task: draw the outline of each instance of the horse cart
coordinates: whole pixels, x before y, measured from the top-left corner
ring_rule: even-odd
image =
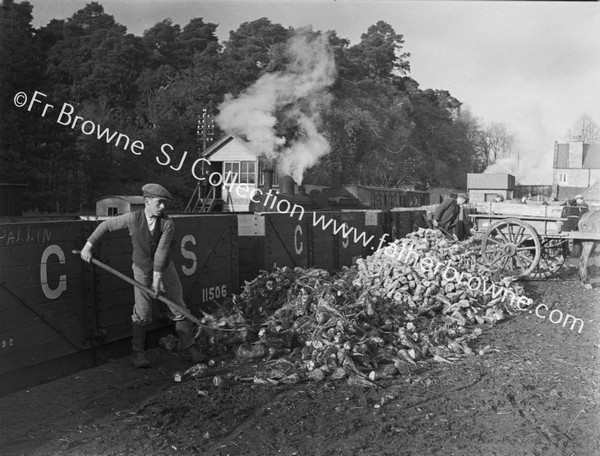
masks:
[[[485,203],[478,206],[477,213],[469,215],[473,224],[473,232],[482,237],[482,256],[485,262],[497,269],[504,275],[520,278],[530,278],[539,279],[548,277],[556,273],[563,265],[569,253],[569,246],[584,241],[600,241],[600,234],[576,231],[577,221],[572,218],[563,216],[564,207],[553,205],[524,205],[513,203]]]

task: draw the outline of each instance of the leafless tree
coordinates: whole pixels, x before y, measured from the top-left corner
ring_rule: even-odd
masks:
[[[569,130],[567,134],[571,137],[576,136],[580,136],[584,143],[596,143],[600,142],[600,127],[587,113],[583,113],[577,120]]]
[[[485,149],[485,155],[487,156],[488,164],[492,164],[498,160],[503,158],[507,158],[513,156],[513,148],[515,140],[515,136],[503,123],[492,123],[486,126],[483,131],[483,145]]]

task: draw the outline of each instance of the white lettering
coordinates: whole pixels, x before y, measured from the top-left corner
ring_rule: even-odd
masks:
[[[256,203],[260,203],[260,199],[256,200],[254,199],[254,195],[259,194],[259,198],[263,193],[261,189],[253,189],[250,198],[252,202]]]
[[[51,289],[48,283],[47,268],[47,264],[48,258],[52,255],[58,256],[60,264],[65,264],[65,256],[63,250],[57,245],[49,245],[44,251],[41,258],[40,279],[42,290],[45,295],[48,299],[56,299],[61,296],[62,293],[67,290],[67,275],[60,275],[58,287],[54,289]]]
[[[582,331],[584,324],[583,320],[579,318],[575,318],[574,316],[567,314],[562,326],[565,328],[570,318],[574,319],[573,320],[573,322],[571,325],[571,331],[573,330],[576,323],[579,322],[580,326],[578,332],[579,334]]]
[[[168,154],[164,149],[167,147],[169,147],[172,152],[174,148],[170,144],[166,143],[161,146],[161,153],[163,153],[167,159],[165,163],[161,162],[158,157],[156,157],[156,161],[161,165],[165,166],[169,164],[171,160],[170,156]]]
[[[135,140],[131,145],[131,152],[136,155],[141,155],[141,151],[145,150],[144,149],[144,145],[143,142],[139,140]],[[140,151],[139,152],[134,149],[138,149],[139,147]]]
[[[247,197],[250,190],[249,186],[245,183],[242,183],[237,186],[236,187],[236,191],[237,195],[241,198],[245,198]],[[241,194],[240,191],[243,187],[244,191],[244,194]]]
[[[545,304],[541,304],[537,306],[535,311],[536,315],[537,316],[542,319],[545,319],[546,317],[539,314],[539,309],[543,307],[545,307],[547,311],[548,309],[548,308]]]
[[[556,324],[560,323],[560,322],[562,319],[563,315],[561,311],[557,309],[555,309],[550,312],[549,319],[551,323]],[[558,321],[554,321],[552,316],[555,312],[558,313],[559,317]]]
[[[36,91],[35,91],[27,109],[27,111],[31,111],[32,108],[34,103],[37,102],[37,103],[41,103],[41,100],[37,99],[37,95],[41,95],[45,98],[47,95],[43,93]]]
[[[184,265],[182,267],[182,272],[188,276],[193,275],[196,270],[197,266],[197,257],[193,251],[186,250],[186,245],[189,241],[192,245],[196,245],[196,241],[194,235],[187,235],[182,238],[180,247],[182,256],[187,259],[192,260],[192,266],[188,267]]]
[[[298,239],[299,239],[298,235],[302,236],[303,233],[300,225],[297,225],[294,232],[294,245],[296,254],[300,255],[302,253],[303,249],[303,244],[301,240],[299,244],[298,243]]]
[[[204,161],[202,162],[206,162],[210,167],[211,163],[209,160],[208,160],[204,158],[200,158],[195,161],[194,162],[191,169],[192,174],[197,180],[201,181],[205,179],[205,177],[198,177],[195,171],[195,169],[198,163]]]
[[[84,134],[89,135],[91,135],[95,130],[95,125],[92,121],[88,120],[86,120],[81,126],[81,130]],[[90,131],[86,131],[86,125],[92,126],[91,127],[91,129],[87,129]]]
[[[209,178],[208,179],[210,184],[213,186],[217,187],[222,185],[223,183],[223,177],[220,173],[214,172],[209,176]],[[217,175],[215,176],[217,176],[219,180],[217,182],[213,182],[213,176]]]
[[[281,199],[277,204],[277,211],[281,213],[286,213],[290,210],[291,206],[290,202],[289,201],[285,199]],[[284,212],[280,207],[282,203],[283,203],[287,204],[287,208]]]
[[[71,122],[71,115],[74,111],[74,107],[71,105],[67,103],[63,103],[63,105],[60,112],[58,117],[57,122],[58,123],[62,125],[69,125]],[[68,118],[68,121],[64,122],[61,121],[64,113]],[[67,107],[70,108],[70,112],[66,112]]]

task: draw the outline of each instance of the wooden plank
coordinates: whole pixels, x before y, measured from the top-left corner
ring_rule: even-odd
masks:
[[[566,239],[588,241],[600,241],[600,234],[596,233],[585,233],[578,231],[564,231],[554,234],[549,234],[543,237],[553,239]]]
[[[0,337],[9,332],[22,328],[27,328],[41,324],[46,325],[51,329],[79,346],[83,343],[84,334],[90,329],[86,326],[85,311],[79,297],[53,302],[48,302],[44,304],[30,307],[22,303],[13,295],[3,290],[0,294],[2,305],[0,313],[3,323],[3,329],[0,333]]]
[[[99,326],[103,329],[106,329],[114,325],[123,323],[127,323],[131,324],[131,319],[134,305],[132,301],[131,303],[126,303],[120,306],[113,307],[109,309],[103,309],[100,313],[99,311],[98,322]]]
[[[12,289],[17,289],[28,286],[38,286],[41,290],[41,284],[48,285],[52,288],[56,288],[59,282],[61,276],[66,275],[68,285],[71,280],[80,280],[83,275],[83,267],[81,260],[67,261],[63,264],[60,264],[57,257],[53,255],[46,264],[44,277],[42,277],[43,268],[38,259],[37,263],[28,265],[14,266],[0,268],[0,281],[6,284]]]
[[[66,289],[63,290],[58,298],[54,299],[50,299],[46,296],[42,287],[38,284],[30,285],[26,285],[15,288],[5,283],[0,284],[0,289],[5,286],[20,300],[25,302],[28,306],[38,306],[49,302],[56,303],[65,300],[77,299],[83,302],[82,294],[83,284],[83,277],[70,279],[67,276]],[[54,289],[58,286],[58,282],[51,284],[51,288]]]
[[[292,267],[309,267],[309,262],[310,242],[309,238],[310,228],[306,219],[302,221],[295,220],[284,214],[279,214],[265,213],[265,268],[270,271],[275,264],[279,267],[287,266]]]
[[[510,202],[496,203],[488,202],[490,203],[479,203],[477,206],[477,213],[488,213],[513,216],[519,218],[526,216],[533,217],[560,217],[564,206],[560,205],[527,204],[511,203]]]
[[[37,265],[41,264],[42,257],[45,251],[48,258],[48,262],[58,262],[58,257],[54,253],[57,247],[61,250],[64,257],[64,261],[69,262],[78,259],[71,252],[74,248],[79,248],[79,244],[76,240],[71,242],[54,243],[47,245],[26,245],[15,247],[8,247],[0,248],[0,269],[22,266]],[[48,248],[53,250],[46,251]]]
[[[311,266],[330,270],[334,270],[337,266],[337,239],[332,230],[323,230],[322,226],[310,226],[310,235],[311,245],[310,254]],[[317,211],[316,215],[317,219],[325,213]],[[312,225],[313,215],[312,213],[308,215]],[[333,217],[333,214],[324,214],[328,217]]]
[[[16,330],[39,324],[39,319],[27,309],[22,306],[16,306],[5,310],[3,301],[5,298],[0,291],[0,302],[3,302],[2,307],[0,310],[0,340],[4,338],[3,334],[11,330]]]
[[[31,223],[23,224],[19,223],[9,224],[0,224],[0,252],[5,247],[11,247],[29,245],[36,245],[40,246],[61,243],[68,243],[82,241],[82,237],[83,221],[62,221],[60,222],[53,222]]]
[[[16,331],[24,330],[41,325],[48,325],[25,308],[20,309],[14,309],[8,312],[3,312],[0,317],[0,340],[6,340],[6,334]],[[82,345],[87,334],[86,323],[82,315],[71,313],[52,322],[54,330],[59,332],[68,333],[70,338]]]
[[[245,281],[250,281],[256,277],[260,269],[264,269],[265,255],[265,240],[264,236],[241,236],[239,239],[239,283],[240,287]]]
[[[363,256],[365,249],[361,241],[355,242],[355,237],[352,232],[346,239],[341,231],[336,235],[337,241],[337,252],[338,256],[337,265],[339,267],[352,265],[356,259]],[[364,212],[360,212],[356,211],[352,212],[343,211],[339,216],[338,225],[341,223],[346,223],[349,227],[353,227],[359,235],[365,231],[365,225],[364,227],[365,217]]]
[[[23,367],[46,361],[72,353],[79,351],[44,324],[37,326],[6,333],[3,340],[9,341],[12,340],[12,345],[0,349],[0,374],[17,370]]]

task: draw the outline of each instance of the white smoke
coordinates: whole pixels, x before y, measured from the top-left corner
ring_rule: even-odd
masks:
[[[518,165],[516,157],[506,157],[497,160],[492,164],[485,169],[484,172],[486,174],[501,174],[506,173],[516,175],[518,169]]]
[[[552,182],[552,170],[554,147],[552,143],[545,144],[537,138],[530,140],[515,135],[512,153],[510,157],[504,157],[497,160],[485,169],[484,173],[488,174],[493,173],[507,173],[515,176],[518,185],[550,185]]]
[[[284,70],[265,74],[237,97],[228,95],[219,107],[220,112],[216,119],[220,128],[229,134],[235,135],[245,139],[250,150],[257,155],[276,160],[281,173],[291,175],[298,184],[302,182],[304,172],[330,151],[330,145],[323,135],[319,132],[320,114],[329,105],[331,98],[325,90],[334,83],[336,74],[334,58],[326,35],[316,35],[308,33],[301,33],[289,39],[287,50],[290,62]],[[297,128],[298,133],[289,141],[277,132],[278,123]]]

